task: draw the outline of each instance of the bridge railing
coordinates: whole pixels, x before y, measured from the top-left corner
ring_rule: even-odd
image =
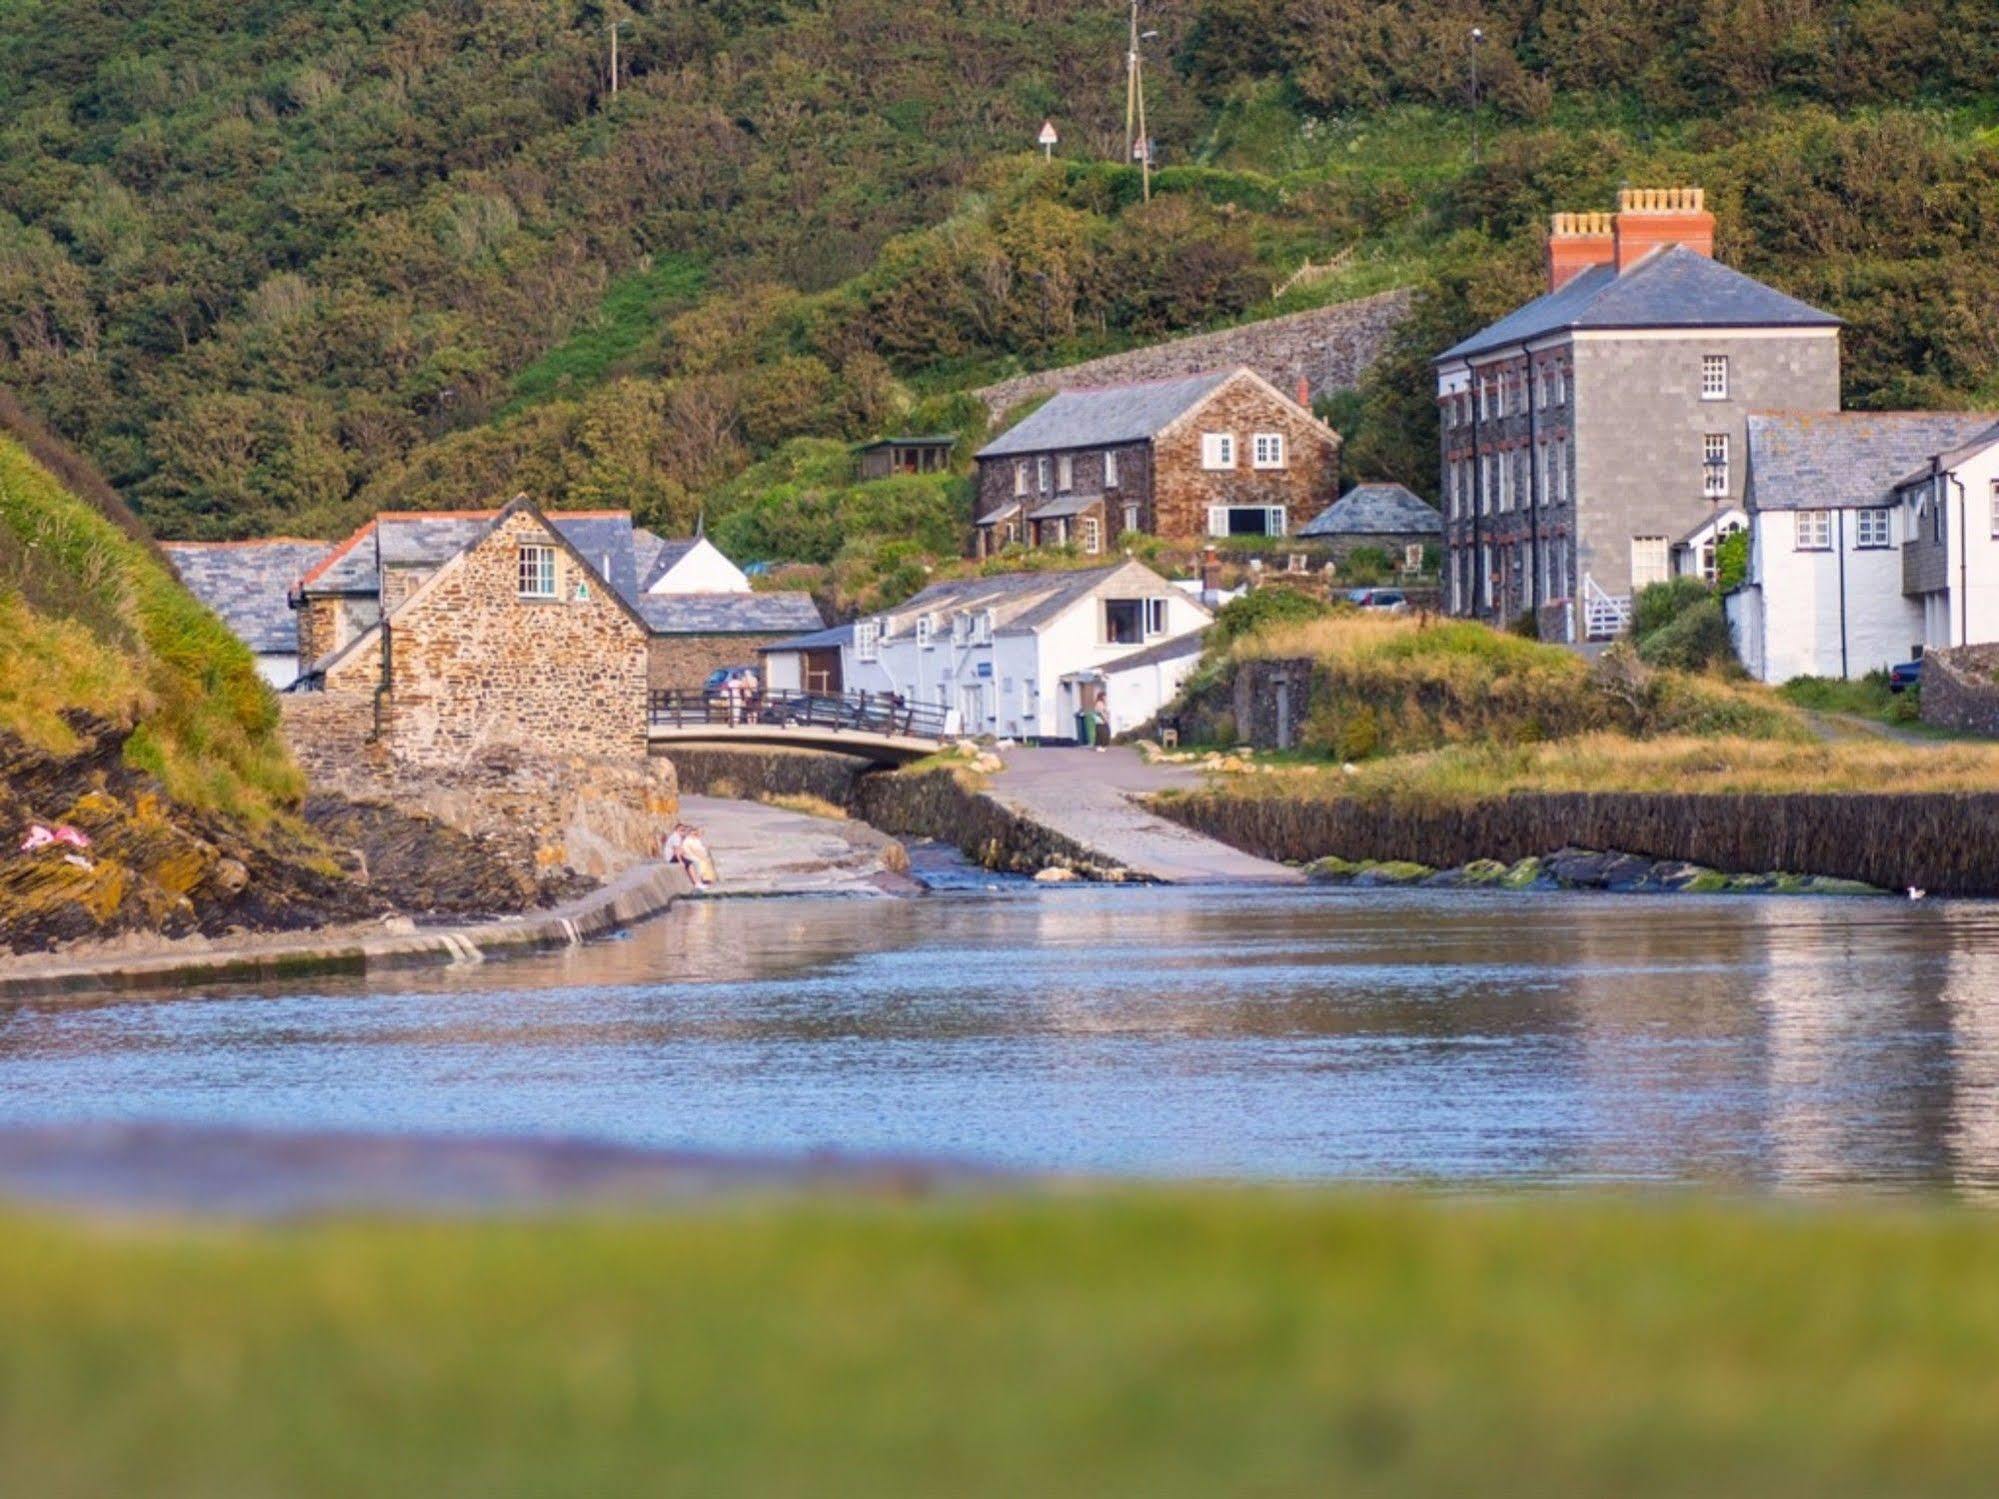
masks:
[[[817,728],[932,740],[945,737],[946,710],[912,704],[887,694],[863,692],[837,695],[787,691],[764,693],[749,699],[699,690],[671,689],[653,691],[649,696],[649,722],[653,727],[680,728],[717,727]]]

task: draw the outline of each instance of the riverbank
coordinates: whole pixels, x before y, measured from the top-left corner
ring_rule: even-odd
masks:
[[[1988,1267],[1999,1250],[1999,1220],[1946,1208],[1776,1207],[1736,1202],[1430,1198],[1315,1192],[1178,1190],[928,1199],[761,1197],[671,1213],[522,1222],[313,1222],[261,1234],[155,1220],[137,1226],[0,1216],[0,1449],[20,1493],[453,1493],[470,1485],[492,1496],[670,1489],[716,1496],[785,1494],[1124,1495],[1556,1493],[1587,1499],[1983,1495],[1999,1457],[1999,1302]]]

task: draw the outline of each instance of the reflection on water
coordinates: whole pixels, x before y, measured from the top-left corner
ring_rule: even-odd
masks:
[[[1999,907],[1930,903],[1367,892],[1008,890],[899,901],[774,900],[688,904],[624,941],[482,969],[347,981],[147,1001],[0,1009],[0,1123],[113,1118],[452,1131],[559,1133],[715,1149],[892,1151],[1046,1168],[1177,1174],[1551,1181],[1692,1180],[1793,1187],[1942,1184],[1999,1189]]]

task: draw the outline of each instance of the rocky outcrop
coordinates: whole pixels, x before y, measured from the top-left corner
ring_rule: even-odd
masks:
[[[1999,738],[1999,645],[1983,644],[1928,652],[1924,657],[1920,693],[1920,715],[1924,722],[1958,731]]]

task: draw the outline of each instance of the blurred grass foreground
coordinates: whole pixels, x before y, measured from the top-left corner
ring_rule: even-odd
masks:
[[[1999,1221],[1953,1209],[1220,1192],[882,1202],[740,1202],[645,1218],[285,1226],[0,1219],[0,1470],[12,1495],[1079,1494],[1989,1495],[1999,1463]]]

